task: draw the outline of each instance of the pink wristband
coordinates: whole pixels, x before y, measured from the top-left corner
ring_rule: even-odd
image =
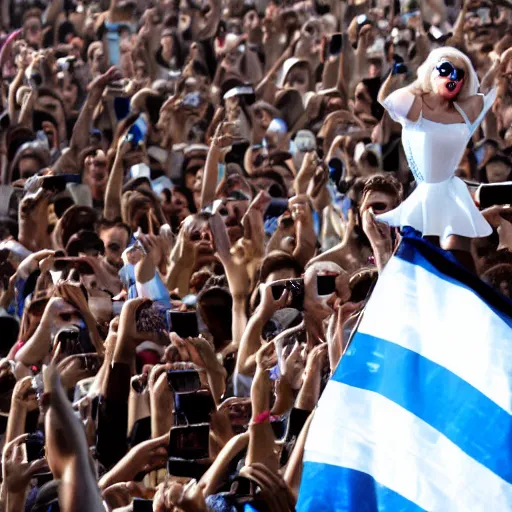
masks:
[[[253,424],[260,424],[265,422],[269,420],[271,415],[270,411],[268,410],[261,413],[256,416],[253,422]]]

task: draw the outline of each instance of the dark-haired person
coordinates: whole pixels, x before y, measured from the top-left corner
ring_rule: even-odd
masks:
[[[512,180],[512,162],[509,157],[499,153],[497,153],[488,160],[482,170],[484,181],[491,183],[499,183]]]

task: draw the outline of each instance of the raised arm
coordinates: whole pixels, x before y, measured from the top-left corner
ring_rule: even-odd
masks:
[[[223,163],[226,155],[231,150],[232,140],[232,136],[226,133],[226,129],[234,123],[229,123],[221,122],[217,127],[212,138],[205,165],[202,183],[201,199],[200,206],[203,208],[211,204],[215,198],[215,193],[219,175],[218,170],[219,164]]]
[[[446,42],[447,46],[451,46],[460,47],[464,46],[464,27],[466,18],[471,0],[463,0],[463,4],[455,23],[453,29],[453,34],[451,38]]]
[[[79,153],[86,148],[89,142],[89,137],[93,116],[96,109],[101,100],[105,87],[110,83],[121,78],[120,70],[112,66],[106,73],[96,78],[90,85],[86,100],[81,110],[72,132],[69,148],[56,163],[53,168],[55,173],[64,172],[70,169],[74,169],[78,172],[77,164]]]
[[[45,417],[46,435],[46,447],[50,467],[55,477],[60,479],[61,483],[59,494],[59,501],[60,509],[64,512],[102,512],[104,508],[90,460],[88,446],[84,430],[79,420],[74,413],[63,388],[55,366],[51,364],[44,372],[45,395],[49,398],[50,407]]]
[[[64,0],[51,0],[48,5],[43,15],[44,24],[54,26],[59,16],[64,10]]]
[[[104,218],[108,220],[114,220],[120,218],[122,215],[121,207],[122,197],[122,190],[124,175],[123,157],[131,150],[131,143],[125,140],[122,140],[118,147],[112,168],[109,175],[105,193],[105,200],[103,214]]]

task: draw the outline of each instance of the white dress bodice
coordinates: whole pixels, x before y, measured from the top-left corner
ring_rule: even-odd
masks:
[[[444,124],[430,121],[420,116],[419,120],[404,127],[402,134],[402,142],[409,166],[417,182],[437,183],[452,177],[463,155],[470,138],[469,128],[466,123]]]

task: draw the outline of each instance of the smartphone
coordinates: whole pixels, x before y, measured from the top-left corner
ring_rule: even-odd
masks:
[[[209,423],[211,414],[215,409],[215,403],[209,390],[199,390],[194,392],[176,393],[175,396],[175,414],[179,423],[187,423],[190,425],[206,423]]]
[[[133,512],[153,512],[153,501],[151,500],[139,498],[134,498],[133,501]]]
[[[392,68],[392,75],[405,74],[408,72],[408,68],[407,67],[404,63],[400,62],[395,62]]]
[[[343,38],[342,33],[336,33],[332,34],[329,41],[328,50],[329,55],[334,56],[336,56],[340,54],[342,50],[343,46]]]
[[[326,296],[330,295],[335,292],[336,287],[335,283],[337,275],[317,275],[317,289],[318,295],[322,296]]]
[[[356,19],[359,26],[360,27],[362,27],[364,25],[369,24],[371,23],[366,14],[360,14],[362,15],[358,15]]]
[[[280,440],[284,438],[286,434],[286,423],[284,419],[280,418],[276,419],[272,419],[270,422],[276,440]]]
[[[132,126],[130,128],[127,133],[126,140],[130,142],[134,148],[138,147],[145,140],[147,133],[148,127],[147,123],[143,117],[139,116]]]
[[[88,355],[83,358],[83,369],[90,372],[95,375],[100,369],[103,363],[102,358],[98,355]]]
[[[150,301],[149,301],[140,305],[136,312],[136,327],[138,332],[167,332],[166,310],[160,307],[156,304]]]
[[[486,184],[481,185],[477,191],[478,198],[480,206],[483,209],[495,205],[502,205],[511,203],[512,193],[512,182],[502,182],[504,183]]]
[[[316,140],[314,134],[308,130],[301,130],[297,132],[295,137],[294,142],[300,152],[310,152],[316,150]]]
[[[56,258],[54,261],[53,269],[58,272],[73,269],[77,270],[79,274],[86,275],[93,275],[95,272],[91,265],[86,261],[79,257],[64,257],[60,258]]]
[[[292,300],[289,307],[302,311],[304,306],[304,282],[302,278],[298,278],[294,279],[290,279],[277,281],[271,284],[273,297],[276,301],[281,297],[285,289],[289,290],[292,296]]]
[[[185,106],[193,108],[197,108],[200,106],[201,100],[199,91],[195,91],[193,92],[187,93],[184,97],[182,102],[183,106]]]
[[[436,40],[441,38],[444,34],[443,33],[439,28],[434,25],[432,25],[429,30],[429,32]]]
[[[190,369],[184,370],[168,370],[167,373],[169,388],[176,393],[186,393],[198,391],[200,389],[201,385],[199,374],[196,370]]]
[[[195,337],[199,336],[199,330],[197,316],[195,311],[190,311],[182,312],[169,310],[167,313],[167,325],[170,332],[174,332],[182,338]]]
[[[45,456],[45,450],[44,446],[45,444],[44,440],[44,436],[41,432],[37,432],[29,435],[25,442],[26,448],[27,457],[27,461],[30,462],[41,459]]]
[[[167,471],[170,475],[180,477],[192,478],[199,481],[206,472],[210,466],[210,465],[198,461],[172,457],[168,459],[167,466]]]
[[[477,10],[477,14],[479,19],[480,19],[480,24],[484,25],[491,24],[492,20],[491,21],[490,8],[488,7],[482,7]]]
[[[60,342],[61,350],[66,356],[78,354],[91,353],[95,351],[95,348],[91,341],[88,329],[80,327],[82,328],[77,328],[63,329],[57,333],[55,340],[55,345]]]
[[[209,457],[209,444],[210,426],[207,422],[202,424],[183,426],[175,426],[171,428],[168,452],[170,457],[176,457],[188,460],[195,460],[204,459]]]

